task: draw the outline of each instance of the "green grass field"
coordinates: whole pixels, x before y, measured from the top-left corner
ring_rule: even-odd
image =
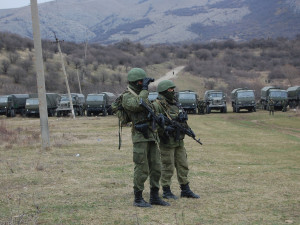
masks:
[[[0,224],[155,224],[185,225],[190,224],[262,224],[300,224],[300,112],[289,111],[285,113],[275,111],[275,116],[269,116],[267,111],[259,111],[255,113],[214,113],[207,115],[189,115],[189,124],[203,143],[202,147],[189,137],[184,138],[188,154],[190,186],[194,192],[200,195],[200,199],[186,199],[170,200],[171,207],[154,206],[146,209],[133,207],[133,175],[132,146],[129,126],[122,130],[122,149],[118,151],[118,133],[117,118],[113,116],[104,117],[60,118],[49,118],[49,126],[51,138],[51,148],[46,151],[41,150],[39,137],[40,127],[38,118],[12,118],[0,117]],[[172,188],[174,194],[180,195],[179,185],[174,174]],[[149,200],[149,183],[147,182],[144,194],[145,199]]]

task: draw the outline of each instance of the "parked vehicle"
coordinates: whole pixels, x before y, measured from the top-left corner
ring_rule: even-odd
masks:
[[[75,93],[71,93],[71,95],[73,107],[74,112],[76,116],[82,116],[86,113],[84,113],[85,109],[85,97],[83,94]],[[56,110],[57,116],[57,117],[64,116],[68,116],[71,111],[71,107],[70,100],[68,96],[68,94],[65,94],[61,96],[61,99]]]
[[[149,101],[151,102],[157,99],[158,95],[158,92],[150,92],[148,96]]]
[[[46,93],[47,108],[48,116],[50,117],[55,116],[56,110],[61,97],[59,94],[53,93]],[[39,116],[39,99],[37,98],[37,94],[35,94],[35,96],[26,100],[25,113],[25,114],[27,117],[34,116]]]
[[[288,104],[290,108],[295,108],[300,105],[300,86],[292,86],[294,87],[289,87],[287,90],[288,100]]]
[[[181,103],[181,107],[188,113],[193,113],[193,114],[197,113],[197,110],[198,96],[196,92],[190,90],[187,90],[183,91],[179,91],[177,94],[178,101]]]
[[[282,110],[286,101],[288,100],[287,94],[287,90],[283,90],[279,87],[271,86],[267,86],[261,89],[261,97],[260,102],[262,109],[268,110],[268,107],[270,99],[274,100],[273,101],[275,111],[276,110]]]
[[[254,90],[250,90],[246,88],[236,88],[238,89],[234,89],[231,93],[231,100],[232,104],[233,112],[240,112],[241,109],[245,109],[249,111],[249,112],[256,111],[256,104],[255,99]]]
[[[26,99],[30,98],[29,97],[29,94],[10,94],[12,95],[8,95],[0,96],[0,113],[1,115],[5,115],[8,117],[15,117],[17,113],[18,114],[24,114],[25,110]]]
[[[212,110],[218,110],[222,113],[227,113],[226,96],[224,92],[219,90],[207,90],[204,95],[204,100],[206,104],[206,112],[208,115],[211,111]]]
[[[116,95],[112,93],[108,92],[103,92],[99,94],[89,94],[87,95],[86,104],[86,108],[87,116],[92,116],[90,115],[97,116],[98,116],[101,112],[103,116],[106,116],[107,114],[112,115],[112,111],[111,106],[112,102],[116,99]]]

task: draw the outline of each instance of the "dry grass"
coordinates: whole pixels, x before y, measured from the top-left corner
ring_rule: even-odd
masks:
[[[67,118],[49,118],[49,126],[51,134],[51,150],[41,152],[39,138],[36,138],[39,131],[39,119],[0,117],[1,140],[0,149],[0,224],[181,224],[300,224],[300,116],[295,112],[275,112],[275,117],[270,117],[265,110],[254,113],[227,114],[215,113],[208,115],[191,115],[188,120],[196,133],[205,145],[201,146],[188,137],[185,142],[189,159],[191,188],[201,196],[200,200],[186,199],[170,200],[171,207],[154,206],[150,209],[132,207],[133,197],[132,182],[133,170],[130,128],[124,128],[122,137],[123,141],[121,151],[118,150],[118,130],[116,117],[86,117],[73,119]],[[175,176],[171,187],[176,195],[181,194]],[[149,198],[149,183],[147,182],[144,197]]]

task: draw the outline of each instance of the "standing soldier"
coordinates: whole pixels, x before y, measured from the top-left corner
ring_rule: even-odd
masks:
[[[161,184],[163,188],[163,198],[171,199],[178,199],[171,191],[171,179],[176,168],[178,182],[179,182],[181,190],[181,197],[194,198],[199,198],[199,196],[194,193],[190,190],[188,177],[189,167],[188,169],[187,155],[186,150],[184,146],[184,134],[180,133],[178,138],[176,130],[171,126],[166,126],[164,130],[160,129],[159,131],[161,156],[162,164],[162,171]],[[159,83],[157,89],[159,95],[157,99],[153,104],[157,113],[162,113],[171,120],[175,120],[181,124],[186,127],[188,126],[186,122],[187,118],[187,115],[180,106],[180,104],[176,99],[174,90],[175,86],[173,82],[169,80],[164,80]]]
[[[272,98],[271,98],[268,103],[269,113],[270,116],[272,114],[274,117],[274,102]]]
[[[123,95],[122,102],[122,106],[133,124],[132,129],[133,155],[133,160],[135,165],[134,170],[134,193],[135,197],[134,202],[134,206],[141,207],[151,207],[151,205],[158,205],[167,206],[170,205],[159,197],[159,183],[161,175],[161,165],[160,152],[158,146],[159,139],[156,130],[151,129],[151,122],[148,117],[148,113],[139,103],[140,98],[141,98],[150,105],[148,98],[149,93],[148,88],[149,83],[154,81],[154,79],[146,77],[146,74],[144,70],[139,68],[132,68],[128,74],[128,83],[129,81],[128,91]],[[144,189],[144,184],[149,175],[150,181],[150,204],[143,199],[142,193]]]
[[[287,110],[287,100],[282,100],[282,105],[283,109],[282,107],[282,112],[286,112]]]
[[[205,101],[201,99],[200,101],[199,99],[197,106],[198,110],[198,114],[204,114],[205,112],[206,105]]]

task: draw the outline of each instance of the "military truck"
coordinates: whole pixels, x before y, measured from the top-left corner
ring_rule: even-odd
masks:
[[[26,99],[30,98],[28,94],[10,94],[12,95],[8,95],[0,96],[0,115],[5,115],[8,117],[15,117],[17,113],[18,114],[24,114],[25,110]]]
[[[267,86],[261,89],[261,97],[260,102],[262,109],[267,110],[268,110],[268,104],[270,99],[272,99],[274,103],[274,109],[277,110],[282,110],[284,105],[284,102],[288,100],[287,96],[287,92],[286,90],[282,90],[280,87],[272,86]]]
[[[227,113],[226,96],[224,92],[220,90],[207,90],[204,95],[204,100],[206,104],[206,112],[208,115],[211,111],[212,110],[217,110],[221,112],[222,113]]]
[[[87,116],[92,116],[90,115],[97,116],[98,116],[101,112],[103,116],[106,116],[107,114],[112,115],[112,111],[111,106],[112,102],[116,99],[116,95],[112,93],[108,92],[103,92],[99,94],[88,94],[86,100],[86,108]]]
[[[73,106],[74,114],[77,116],[84,116],[85,112],[85,97],[83,94],[75,93],[71,93],[72,102]],[[68,94],[63,94],[61,97],[60,101],[56,110],[57,117],[64,116],[68,116],[71,112],[72,114],[71,109],[70,100]]]
[[[151,102],[157,99],[158,95],[158,92],[150,92],[148,96],[149,101]]]
[[[250,90],[246,88],[236,88],[238,89],[234,89],[231,93],[231,100],[233,111],[239,113],[241,109],[245,109],[249,111],[250,112],[255,112],[256,110],[256,104],[255,99],[254,90]]]
[[[193,114],[197,113],[197,110],[198,96],[196,92],[189,90],[183,90],[185,91],[180,91],[176,93],[178,100],[181,104],[181,107],[188,113],[193,113]]]
[[[26,100],[25,112],[25,116],[29,117],[32,116],[39,116],[39,100],[37,96],[37,94],[31,94],[29,98]],[[61,97],[59,94],[53,93],[46,93],[47,108],[48,116],[50,117],[55,116],[56,110],[57,107]]]
[[[300,86],[292,86],[294,87],[290,87],[287,89],[288,99],[288,104],[290,108],[295,108],[300,105]]]

